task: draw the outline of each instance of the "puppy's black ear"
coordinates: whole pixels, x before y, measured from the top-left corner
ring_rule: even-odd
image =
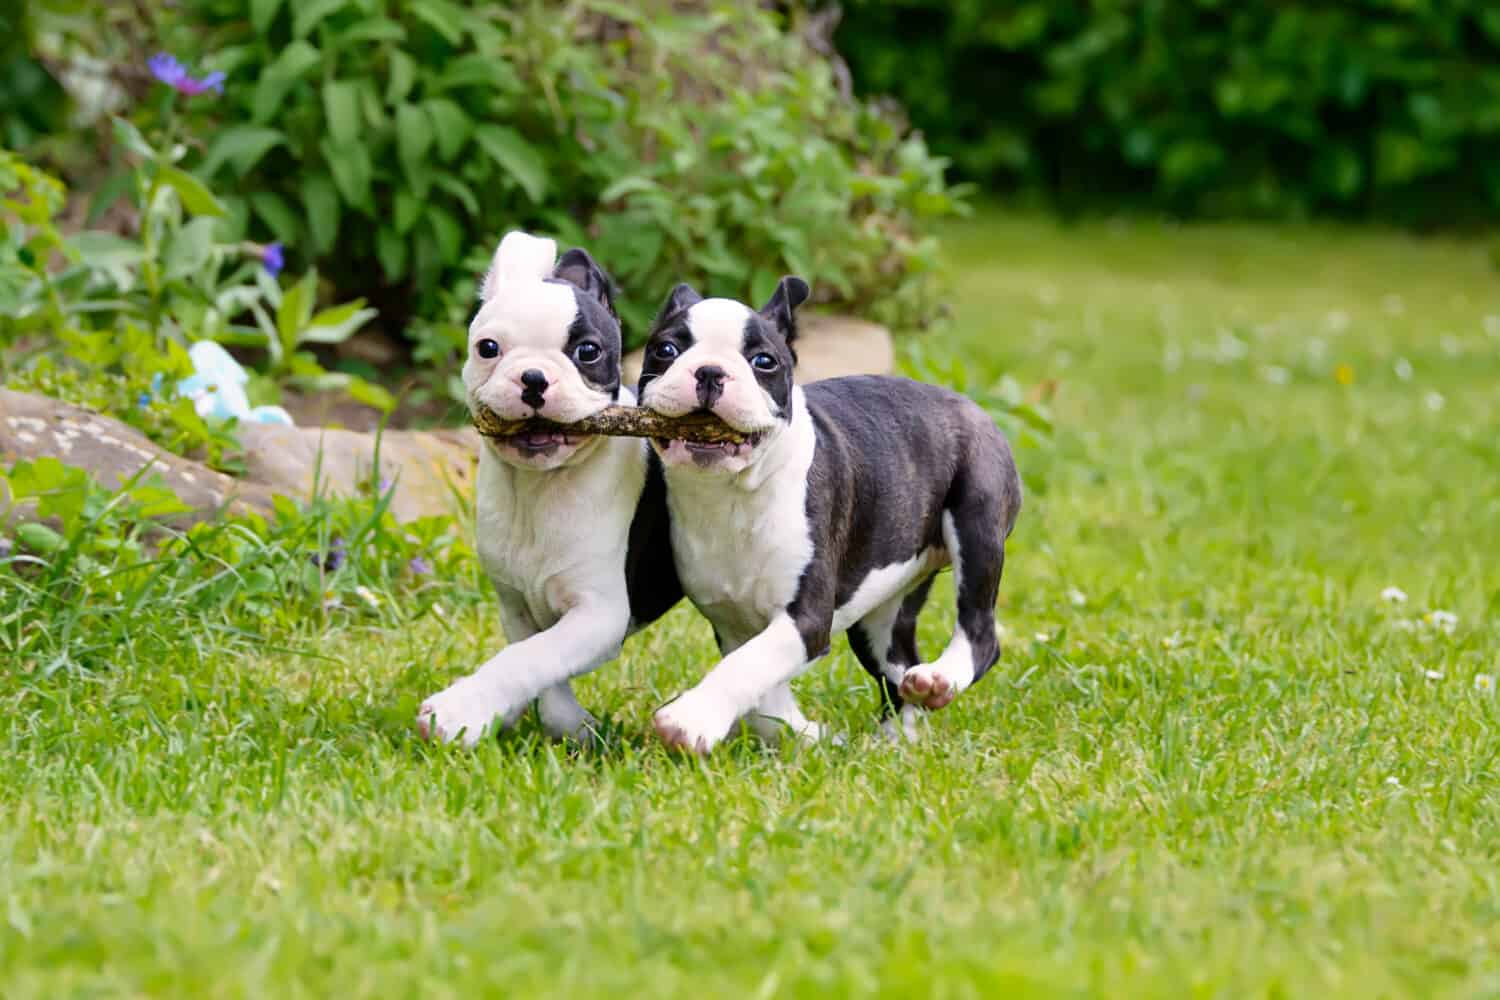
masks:
[[[680,283],[670,293],[659,314],[658,321],[686,309],[704,300],[702,296],[690,285],[686,283]]]
[[[618,316],[614,304],[614,287],[610,278],[586,251],[580,248],[574,248],[565,252],[559,260],[553,272],[553,277],[569,282],[595,298],[618,320]]]
[[[796,337],[795,310],[806,301],[810,294],[810,287],[807,282],[797,276],[787,276],[781,280],[770,299],[760,312],[761,316],[773,324],[788,342]]]

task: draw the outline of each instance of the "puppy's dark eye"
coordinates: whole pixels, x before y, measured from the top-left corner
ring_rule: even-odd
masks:
[[[575,348],[573,354],[576,361],[583,364],[588,364],[598,360],[602,355],[602,350],[597,344],[587,342],[579,344]]]
[[[752,367],[761,372],[770,372],[776,370],[779,365],[777,359],[768,353],[760,353],[752,357],[751,362]]]
[[[487,359],[492,359],[498,356],[500,352],[499,344],[494,340],[486,338],[481,340],[476,343],[475,348],[476,352],[480,358]]]
[[[676,345],[670,342],[663,342],[654,349],[654,356],[659,360],[666,361],[670,361],[674,359],[679,355],[679,351]]]

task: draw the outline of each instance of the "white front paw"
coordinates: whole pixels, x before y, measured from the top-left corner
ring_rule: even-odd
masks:
[[[446,743],[461,740],[465,748],[477,745],[488,728],[498,721],[500,729],[512,725],[524,709],[526,704],[512,704],[509,699],[471,678],[465,678],[423,702],[418,713],[417,725],[422,738]]]
[[[667,746],[705,755],[722,740],[735,720],[735,714],[726,711],[712,699],[690,691],[656,712],[654,719],[654,726],[658,735]]]

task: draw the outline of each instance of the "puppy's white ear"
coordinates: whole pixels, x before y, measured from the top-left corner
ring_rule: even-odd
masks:
[[[502,239],[481,285],[480,301],[489,301],[499,288],[506,283],[521,280],[528,281],[541,280],[551,275],[557,258],[556,242],[552,239],[536,237],[520,231],[512,231]]]

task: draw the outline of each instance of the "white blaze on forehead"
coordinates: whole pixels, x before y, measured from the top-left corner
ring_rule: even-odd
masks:
[[[711,349],[739,354],[743,344],[746,326],[753,313],[751,309],[738,301],[721,298],[710,298],[693,305],[687,313],[687,322],[695,346],[705,346]]]
[[[523,347],[560,350],[566,345],[570,329],[578,314],[578,305],[572,285],[556,281],[522,280],[505,283],[480,310],[470,327],[471,340],[480,337],[491,337],[500,342],[503,352]]]

